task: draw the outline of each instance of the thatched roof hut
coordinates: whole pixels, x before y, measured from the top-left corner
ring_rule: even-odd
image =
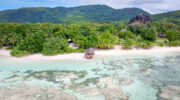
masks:
[[[85,54],[85,58],[90,59],[92,59],[95,53],[95,50],[92,48],[90,48],[86,50]]]

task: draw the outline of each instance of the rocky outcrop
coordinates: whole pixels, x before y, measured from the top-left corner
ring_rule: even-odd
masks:
[[[138,15],[137,15],[131,19],[129,23],[127,24],[132,24],[138,21],[139,22],[143,23],[144,24],[149,23],[147,22],[152,22],[152,20],[148,15],[140,14]]]

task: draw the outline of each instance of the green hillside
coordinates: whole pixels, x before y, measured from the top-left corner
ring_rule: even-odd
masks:
[[[165,22],[172,23],[180,25],[180,10],[176,11],[170,12],[160,14],[152,15],[152,17],[154,21]]]
[[[88,6],[83,6],[67,8],[63,7],[49,8],[44,7],[28,8],[22,8],[18,9],[1,11],[0,14],[0,22],[13,22],[24,23],[28,22],[32,23],[41,22],[63,23],[72,22],[80,22],[84,21],[99,22],[108,22],[119,21],[128,20],[134,16],[138,14],[144,14],[148,15],[150,14],[141,9],[137,8],[130,8],[118,9],[114,9],[105,5],[86,5]]]

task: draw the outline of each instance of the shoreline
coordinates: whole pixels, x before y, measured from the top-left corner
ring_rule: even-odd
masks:
[[[96,49],[95,50],[95,54],[94,58],[101,57],[111,56],[132,55],[141,55],[154,54],[171,53],[180,53],[180,46],[176,47],[157,47],[157,46],[150,49],[143,49],[139,48],[141,49],[134,48],[129,50],[123,49],[122,50],[120,46],[115,46],[115,48],[106,50]],[[87,60],[84,56],[85,53],[76,53],[64,54],[60,54],[52,56],[47,56],[40,54],[42,53],[33,54],[21,57],[14,57],[10,55],[10,50],[6,50],[6,48],[2,48],[1,50],[0,48],[0,56],[4,56],[9,57],[20,59],[35,60]]]

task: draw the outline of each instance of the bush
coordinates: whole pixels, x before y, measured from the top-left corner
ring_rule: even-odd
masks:
[[[180,46],[180,41],[176,40],[177,41],[172,41],[168,43],[168,46]]]
[[[159,46],[162,47],[165,45],[162,41],[160,44],[159,42]]]
[[[9,50],[13,50],[15,46],[10,46],[5,49]]]
[[[106,49],[113,48],[113,47],[118,41],[118,37],[109,33],[110,32],[106,32],[102,33],[102,34],[98,36],[98,41],[97,48]]]
[[[171,30],[168,30],[166,34],[166,38],[171,42],[171,41],[175,41],[178,40],[178,35],[175,31]]]
[[[92,46],[91,42],[88,40],[88,38],[81,35],[77,35],[73,40],[73,41],[75,44],[79,44],[80,46],[80,48],[88,48]]]
[[[0,49],[3,48],[2,44],[0,44]]]
[[[43,46],[45,38],[45,33],[41,31],[37,32],[33,34],[30,35],[20,42],[20,43],[17,47],[18,50],[22,51],[26,51],[31,53],[35,53],[40,52],[43,50]]]
[[[47,38],[44,44],[44,46],[42,52],[44,55],[54,55],[59,53],[63,53],[66,48],[68,48],[68,44],[67,40],[57,37],[50,37],[52,38]]]
[[[133,40],[132,39],[128,39],[124,41],[123,40],[122,47],[124,49],[131,49],[133,45]]]
[[[85,52],[85,50],[81,48],[79,49],[75,49],[67,48],[66,50],[65,48],[65,53],[70,53],[81,52],[81,53]]]
[[[154,47],[153,46],[151,42],[149,41],[144,41],[141,46],[142,48],[147,49]]]
[[[140,41],[136,41],[136,48],[143,48],[146,49],[154,47],[153,46],[152,42],[146,40],[142,40]]]
[[[24,56],[30,54],[29,52],[25,51],[21,51],[16,48],[15,48],[11,51],[11,55],[14,56],[19,57]]]
[[[130,31],[121,31],[118,35],[118,36],[120,39],[124,39],[131,38],[131,39],[135,37],[135,35]]]
[[[141,37],[145,40],[147,40],[153,42],[157,39],[157,35],[155,31],[152,29],[144,28],[143,30],[142,28]]]
[[[138,35],[141,33],[141,29],[145,27],[146,27],[146,25],[141,23],[137,23],[139,22],[132,24],[134,25],[130,25],[128,26],[128,30],[129,30],[135,34]]]

